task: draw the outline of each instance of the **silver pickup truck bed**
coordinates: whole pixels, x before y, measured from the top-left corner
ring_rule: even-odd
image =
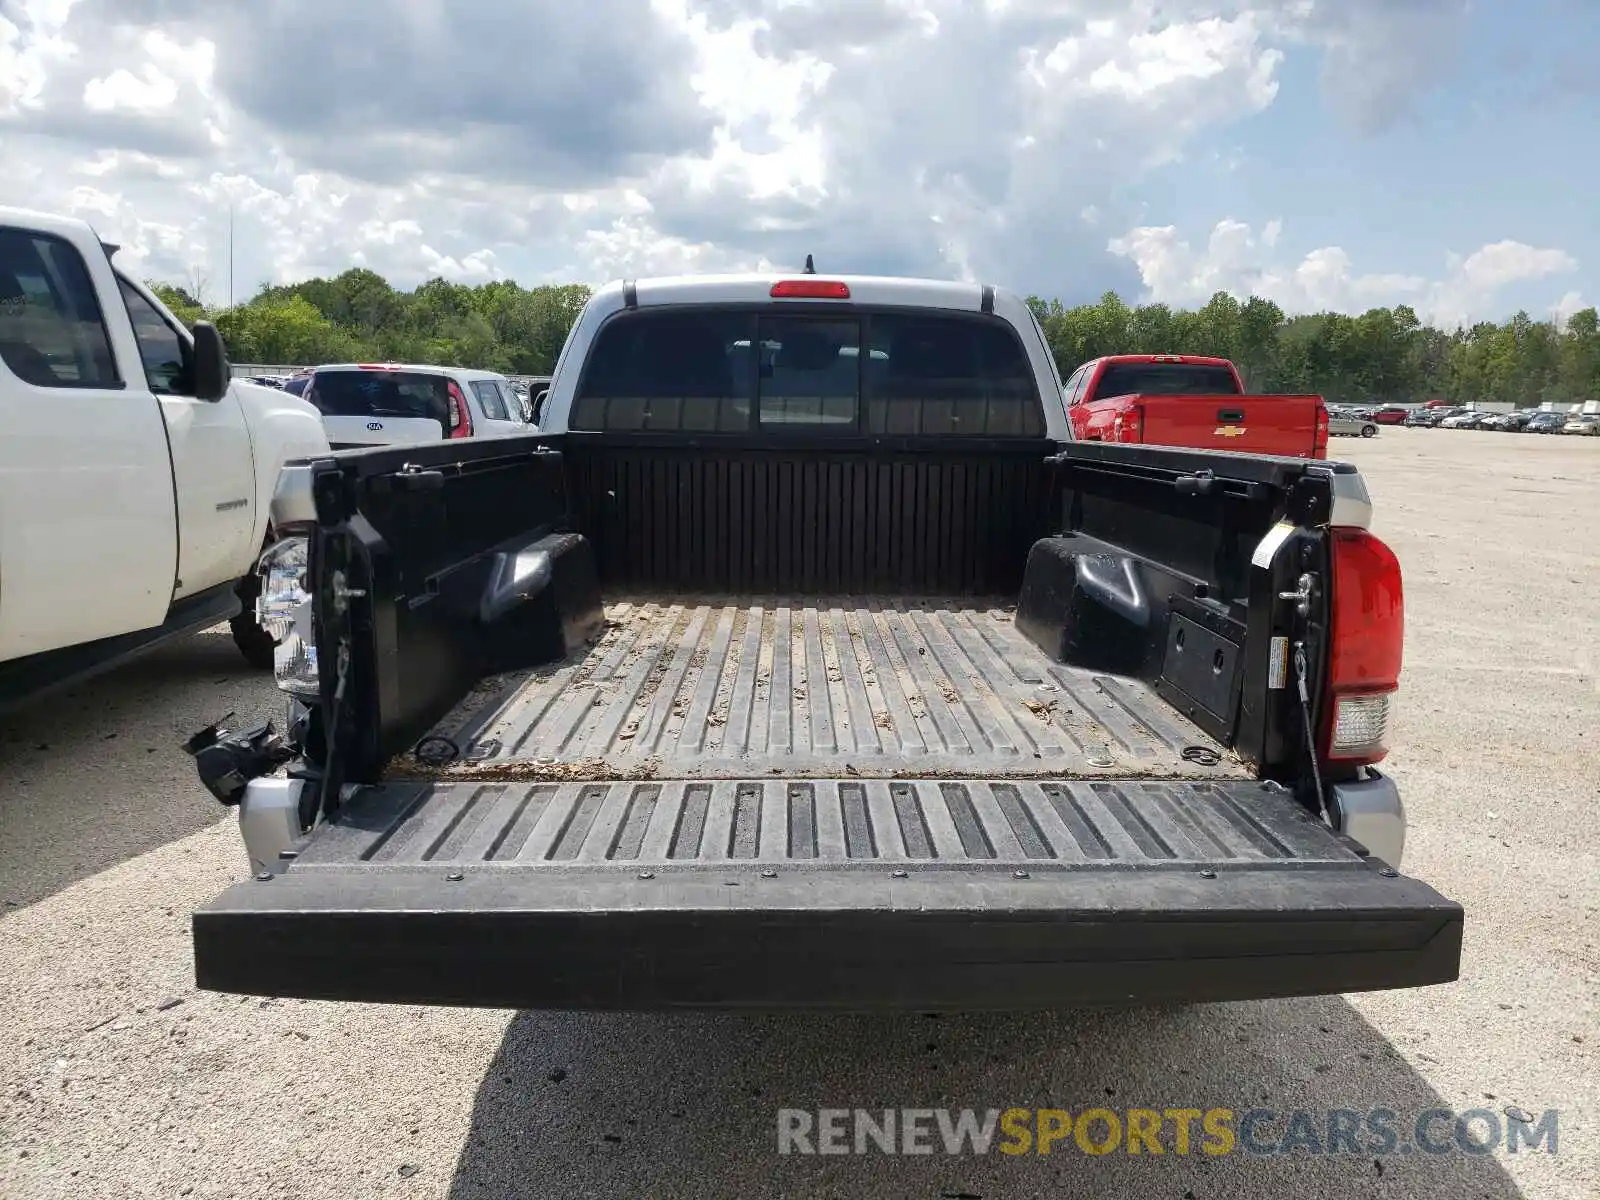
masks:
[[[419,745],[434,762],[460,754],[441,770],[406,755],[392,773],[409,777],[514,781],[594,779],[728,779],[754,776],[899,778],[916,777],[1215,780],[1246,777],[1245,770],[1141,681],[1095,673],[1057,663],[1017,630],[1005,602],[858,598],[641,598],[607,605],[607,631],[586,655],[544,670],[486,681],[448,717]]]

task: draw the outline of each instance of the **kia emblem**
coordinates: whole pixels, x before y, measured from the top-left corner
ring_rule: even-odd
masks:
[[[384,429],[382,422],[373,421],[367,423],[366,428],[370,431],[380,431]]]

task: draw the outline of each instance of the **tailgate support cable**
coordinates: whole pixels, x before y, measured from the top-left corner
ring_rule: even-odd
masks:
[[[1306,649],[1304,641],[1295,641],[1293,649],[1293,660],[1307,752],[1319,812],[1325,824],[1332,825],[1326,802],[1313,732],[1310,700],[1308,692]]]
[[[342,718],[350,654],[347,641],[340,641],[336,658],[337,666],[336,684],[329,712],[326,753],[324,761],[322,777],[318,784],[316,807],[308,830],[313,833],[322,825],[330,812],[330,788],[335,777],[337,746],[339,723]]]

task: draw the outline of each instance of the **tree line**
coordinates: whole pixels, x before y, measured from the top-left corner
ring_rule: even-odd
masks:
[[[1440,398],[1459,403],[1493,400],[1528,405],[1600,400],[1600,318],[1592,306],[1573,314],[1562,327],[1520,312],[1504,323],[1483,322],[1448,330],[1423,324],[1412,307],[1375,308],[1358,315],[1328,312],[1290,317],[1273,301],[1219,292],[1198,309],[1175,309],[1163,304],[1129,305],[1109,291],[1095,304],[1070,306],[1033,296],[1029,300],[1064,376],[1089,359],[1111,353],[1175,353],[1223,356],[1238,364],[1252,392],[1318,392],[1334,403],[1398,403]],[[407,361],[459,365],[523,375],[547,375],[590,291],[583,284],[523,288],[507,280],[472,286],[434,279],[410,291],[397,290],[372,270],[357,267],[334,278],[264,287],[247,303],[212,312],[181,286],[152,284],[179,318],[214,320],[237,362],[301,364],[335,361]]]
[[[436,278],[409,292],[396,289],[374,271],[358,267],[331,279],[316,278],[289,285],[262,287],[248,303],[211,312],[182,286],[154,283],[150,285],[181,320],[209,319],[218,326],[234,362],[307,365],[345,361],[409,362],[470,367],[519,375],[549,375],[569,331],[591,292],[583,285],[540,286],[527,290],[507,280],[472,287]]]

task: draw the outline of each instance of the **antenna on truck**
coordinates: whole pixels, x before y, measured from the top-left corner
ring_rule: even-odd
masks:
[[[812,254],[807,254],[803,274],[812,275],[816,274]]]

